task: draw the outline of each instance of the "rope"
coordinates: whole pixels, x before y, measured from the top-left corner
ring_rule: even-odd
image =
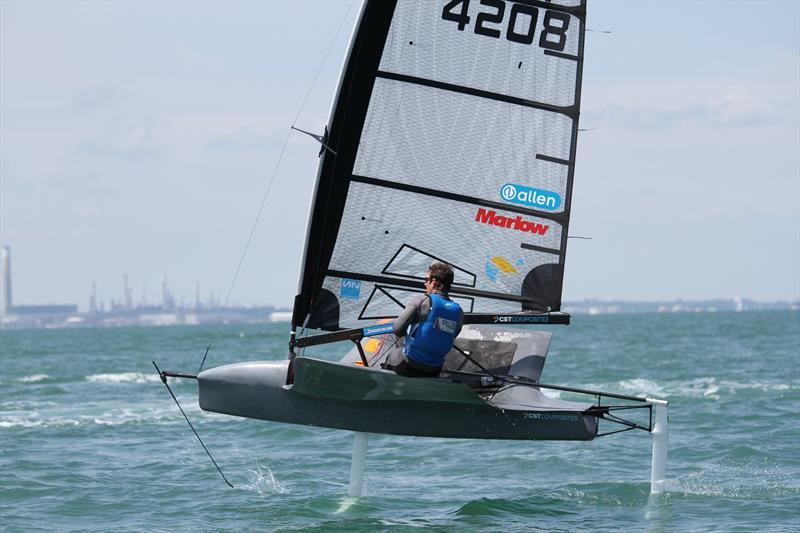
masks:
[[[276,163],[262,198],[243,250],[225,297],[210,340],[199,368],[198,373],[202,371],[204,365],[209,352],[216,341],[218,330],[228,306],[231,294],[239,275],[271,190],[286,150],[293,128],[304,108],[308,98],[323,68],[352,8],[353,2],[348,8],[326,53],[303,99],[293,122],[286,135]]]
[[[161,380],[164,384],[178,407],[181,413],[187,422],[205,451],[220,474],[225,482],[230,488],[235,488],[227,479],[203,442],[198,433],[188,418],[168,384],[166,375],[162,373],[154,361],[152,362],[160,376]]]

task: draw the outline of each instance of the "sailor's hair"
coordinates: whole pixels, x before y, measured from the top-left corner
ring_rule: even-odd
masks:
[[[449,292],[452,283],[454,279],[454,271],[451,265],[437,261],[431,264],[428,268],[428,276],[442,283],[442,288],[444,292]]]

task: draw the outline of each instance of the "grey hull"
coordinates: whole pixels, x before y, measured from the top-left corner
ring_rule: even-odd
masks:
[[[406,378],[385,370],[299,357],[294,360],[294,384],[285,385],[289,361],[267,361],[233,364],[202,371],[198,376],[200,408],[208,411],[250,418],[363,432],[418,436],[491,439],[592,440],[597,434],[597,418],[582,413],[591,405],[551,399],[533,387],[511,386],[499,393],[501,400],[494,404],[485,401],[466,385],[448,380],[431,378]]]

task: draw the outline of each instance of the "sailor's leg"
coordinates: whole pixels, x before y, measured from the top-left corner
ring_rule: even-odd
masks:
[[[350,478],[349,495],[354,497],[361,496],[364,469],[365,465],[365,457],[368,441],[368,433],[360,432],[354,432],[354,439]]]
[[[394,366],[401,364],[404,360],[402,346],[393,346],[389,351],[385,361],[382,366],[388,369],[393,369]]]
[[[652,404],[655,414],[655,424],[651,432],[652,446],[651,489],[651,494],[660,493],[664,491],[668,443],[668,402],[660,400],[648,399],[648,403]]]

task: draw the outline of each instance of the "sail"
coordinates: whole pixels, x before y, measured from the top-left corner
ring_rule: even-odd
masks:
[[[556,311],[560,309],[577,140],[584,38],[585,0],[542,1],[466,0],[368,0],[362,6],[330,117],[325,142],[330,149],[322,152],[311,211],[299,291],[294,303],[293,324],[331,330],[362,325],[396,317],[412,297],[425,291],[422,283],[427,266],[436,259],[454,266],[455,278],[450,296],[468,313],[511,313],[525,311]]]

